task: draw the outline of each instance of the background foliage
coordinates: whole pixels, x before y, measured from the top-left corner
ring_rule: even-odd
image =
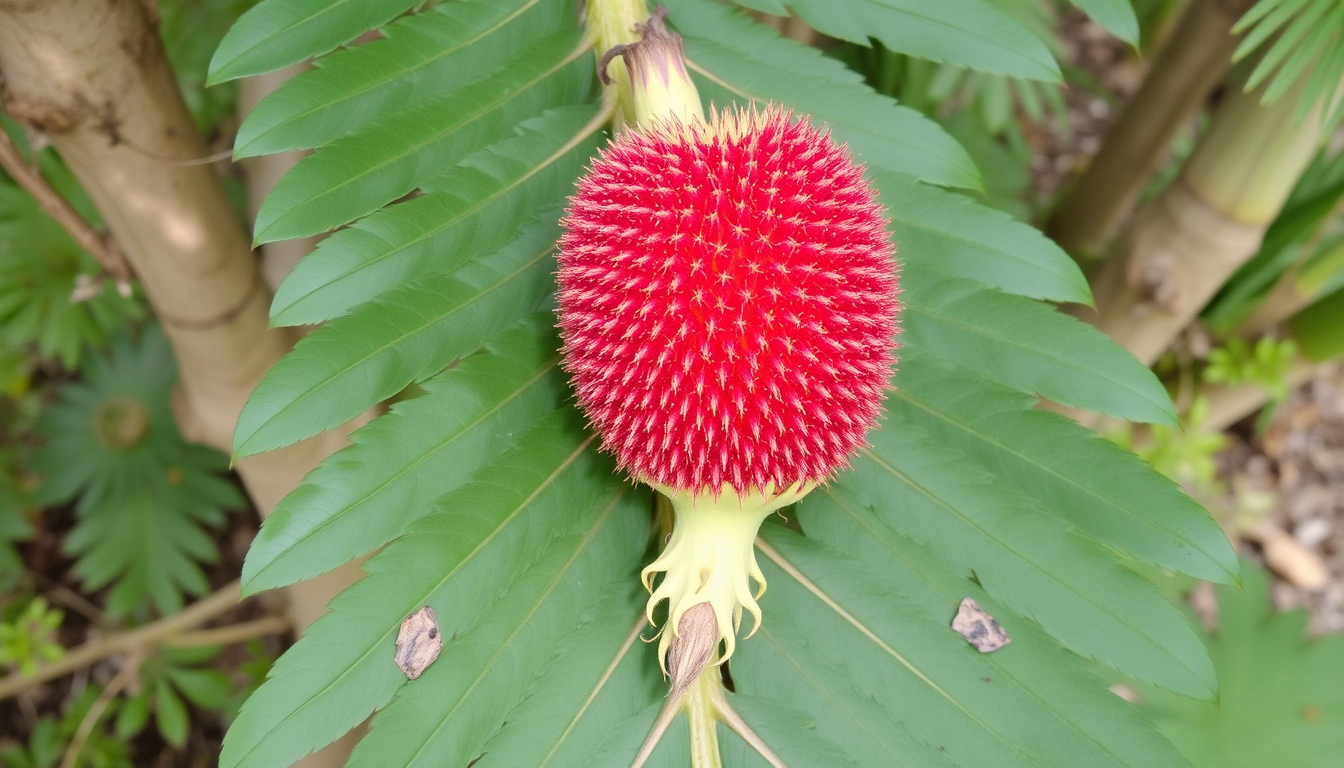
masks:
[[[255,390],[237,425],[233,460],[259,456],[346,423],[379,403],[393,402],[283,500],[254,539],[241,573],[249,595],[325,574],[358,557],[366,574],[272,666],[265,648],[158,647],[140,659],[126,690],[100,678],[43,712],[23,740],[0,743],[3,765],[53,767],[81,737],[76,765],[128,766],[150,740],[189,752],[193,717],[231,723],[219,762],[227,768],[286,767],[373,716],[350,766],[627,766],[665,700],[637,574],[658,547],[652,493],[620,477],[576,411],[558,359],[553,310],[553,249],[568,192],[611,135],[581,0],[465,0],[341,4],[323,0],[178,0],[161,3],[160,28],[192,116],[203,133],[235,134],[235,159],[311,149],[264,202],[253,227],[257,243],[324,235],[274,293],[272,324],[315,327]],[[825,127],[860,160],[886,208],[901,262],[902,348],[882,423],[848,469],[763,529],[757,552],[769,582],[761,632],[741,644],[724,676],[732,705],[789,766],[1238,766],[1344,750],[1337,640],[1303,641],[1301,617],[1270,614],[1263,574],[1239,564],[1222,529],[1179,485],[1207,487],[1222,437],[1196,433],[1208,401],[1174,407],[1165,382],[1100,332],[1057,309],[1092,301],[1087,279],[1071,257],[1024,220],[1039,212],[1025,194],[1035,125],[1067,119],[1066,88],[1096,88],[1060,62],[1059,5],[1025,0],[665,0],[705,105],[778,103]],[[40,598],[19,552],[69,518],[59,546],[102,621],[143,626],[208,592],[229,510],[245,505],[223,455],[185,443],[171,419],[172,353],[142,300],[96,281],[97,265],[7,177],[0,182],[0,593],[0,666],[28,672],[63,656],[66,614]],[[1216,341],[1198,375],[1205,384],[1264,386],[1280,398],[1300,353],[1315,361],[1344,351],[1336,326],[1344,315],[1344,160],[1326,147],[1303,177],[1257,254],[1206,309],[1202,322]],[[1344,69],[1337,0],[1261,0],[1239,25],[1249,84],[1293,110],[1334,93]],[[442,658],[412,682],[392,662],[400,621],[426,604],[436,609],[445,641]],[[1076,0],[1075,5],[1118,40],[1147,46],[1174,3]],[[962,598],[972,597],[1010,632],[1010,646],[982,656],[948,627]],[[1243,339],[1241,330],[1288,285],[1311,307],[1291,322],[1291,338]],[[59,157],[3,122],[52,184],[91,222],[98,216]],[[313,61],[233,127],[237,79]],[[1218,583],[1222,628],[1210,635],[1180,601],[1193,579]],[[833,41],[824,53],[763,22],[761,12],[796,17]],[[688,725],[676,722],[649,765],[689,765]],[[1120,446],[1039,402],[1129,425]],[[727,727],[719,727],[725,767],[768,764]],[[1117,680],[1143,695],[1137,707],[1111,693]]]
[[[549,298],[557,213],[576,175],[602,141],[591,52],[572,2],[448,2],[390,21],[381,40],[340,48],[383,19],[296,3],[261,3],[226,36],[211,67],[216,81],[273,68],[317,54],[317,65],[265,99],[239,131],[239,154],[314,149],[276,188],[257,219],[259,242],[335,230],[277,291],[273,322],[322,323],[257,389],[238,423],[236,457],[276,448],[335,426],[414,383],[424,393],[393,406],[307,480],[263,527],[245,566],[245,590],[272,588],[331,570],[351,557],[374,552],[360,581],[277,664],[228,734],[222,766],[284,766],[377,711],[351,765],[625,765],[659,708],[662,687],[641,631],[636,574],[649,543],[649,494],[621,482],[584,429],[557,370]],[[780,102],[827,125],[864,162],[888,209],[903,261],[903,351],[885,422],[852,467],[792,514],[807,536],[772,528],[761,547],[770,569],[765,628],[733,658],[734,705],[791,765],[1182,765],[1176,752],[1086,670],[1085,658],[1192,697],[1213,698],[1215,674],[1194,627],[1132,564],[1142,562],[1227,583],[1239,572],[1226,539],[1198,505],[1124,451],[1065,418],[1033,409],[1037,396],[1120,418],[1171,424],[1171,403],[1153,375],[1093,330],[1037,301],[1089,301],[1085,281],[1072,260],[1033,230],[954,191],[982,185],[972,160],[936,122],[871,90],[855,72],[717,2],[674,0],[668,19],[685,38],[690,70],[707,103]],[[797,15],[831,36],[997,76],[1056,82],[1060,72],[1046,44],[1011,14],[978,0],[932,6],[852,0],[792,5]],[[450,638],[440,661],[412,684],[389,661],[400,619],[428,603]],[[1010,630],[1013,646],[982,657],[946,626],[962,596],[974,596]],[[1087,3],[1099,19],[1133,40],[1137,27],[1125,3]],[[654,757],[658,765],[685,764],[687,744],[674,733]],[[726,765],[755,765],[760,760],[740,745],[725,747]],[[781,13],[783,5],[753,1],[754,9]]]

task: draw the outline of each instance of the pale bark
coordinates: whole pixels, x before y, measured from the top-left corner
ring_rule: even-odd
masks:
[[[1045,231],[1069,253],[1088,259],[1103,247],[1121,220],[1131,211],[1140,192],[1165,157],[1174,137],[1204,103],[1227,69],[1239,38],[1231,34],[1232,25],[1251,4],[1250,0],[1193,0],[1178,26],[1154,62],[1138,93],[1129,101],[1108,133],[1101,149],[1049,219]]]
[[[1139,213],[1132,226],[1091,282],[1097,310],[1074,305],[1070,311],[1091,322],[1150,365],[1200,311],[1231,274],[1257,251],[1266,231],[1318,147],[1321,140],[1319,106],[1297,120],[1297,93],[1290,93],[1273,106],[1261,106],[1259,92],[1245,93],[1238,89],[1226,98],[1177,179]]]
[[[1193,193],[1182,179],[1178,179],[1138,215],[1132,228],[1092,280],[1096,311],[1077,305],[1070,308],[1079,317],[1098,326],[1147,365],[1153,363],[1238,266],[1257,252],[1265,228],[1228,219]]]
[[[11,116],[45,133],[84,187],[140,279],[174,349],[181,375],[174,410],[185,437],[230,452],[234,425],[246,399],[265,372],[293,346],[294,330],[268,328],[269,289],[259,272],[247,238],[212,167],[195,162],[208,154],[184,105],[145,3],[134,0],[0,0],[0,73],[3,77],[3,106]],[[346,443],[344,429],[287,448],[240,461],[236,468],[263,517],[322,459]],[[358,575],[357,569],[350,567],[288,590],[292,621],[301,629],[322,613],[329,598]]]
[[[241,163],[244,170],[249,220],[254,221],[263,201],[282,177],[309,152],[300,150],[244,159]],[[315,236],[267,243],[259,247],[262,274],[273,291],[299,260],[312,251],[322,237]],[[267,95],[289,79],[310,67],[305,62],[282,70],[243,79],[240,83],[239,113],[245,116]]]

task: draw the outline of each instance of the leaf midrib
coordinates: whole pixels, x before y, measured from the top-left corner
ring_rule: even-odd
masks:
[[[304,300],[320,291],[399,254],[450,229],[520,187],[530,179],[571,152],[585,139],[596,131],[591,121],[553,153],[517,178],[507,182],[501,187],[438,225],[391,249],[378,255],[374,260],[360,263],[354,268],[315,286],[308,293],[292,302],[276,315],[280,317]],[[443,192],[430,194],[448,194]]]
[[[545,490],[572,465],[593,441],[594,437],[590,435],[522,501],[505,518],[426,593],[411,604],[420,604],[426,601],[478,555],[497,537]],[[245,765],[247,760],[271,735],[276,733],[289,721],[349,675],[384,644],[386,640],[401,630],[395,624],[369,645],[368,649],[336,676],[330,683],[326,684],[267,731],[234,765]]]
[[[958,421],[923,402],[912,397],[907,389],[893,388],[890,393],[942,422],[971,435],[1015,458],[1080,491],[1105,507],[1113,509],[1128,518],[1141,523],[1146,527],[1165,534],[1178,541],[1182,542],[1192,550],[1201,554],[1211,564],[1231,577],[1236,576],[1225,569],[1212,554],[1196,544],[1187,537],[1161,525],[1157,520],[1142,517],[1050,467],[1033,459],[1022,452],[1011,447],[966,423]]]
[[[321,191],[270,222],[263,231],[257,234],[258,239],[263,238],[281,222],[354,184],[362,183],[363,179],[387,167],[420,153],[428,146],[441,142],[444,138],[489,115],[506,103],[512,101],[551,77],[589,50],[591,46],[586,37],[580,44],[554,65],[519,87],[500,89],[497,98],[459,121],[451,123],[431,136],[379,161],[355,174],[347,175],[335,185],[323,185]],[[506,70],[491,81],[509,74]]]
[[[487,287],[478,291],[465,301],[444,312],[433,314],[420,324],[411,327],[400,335],[344,366],[316,380],[307,389],[269,417],[255,428],[240,448],[240,453],[247,449],[247,444],[283,414],[294,408],[328,386],[336,379],[400,344],[411,337],[423,333],[425,329],[473,306],[483,299],[508,285],[518,276],[549,256],[555,245],[549,242],[539,254],[511,272],[501,276]],[[460,286],[466,283],[455,279]]]
[[[1015,745],[969,710],[880,637],[832,598],[773,547],[758,537],[754,546],[791,577],[844,620],[849,623],[881,650],[895,660],[966,716],[970,720],[1004,744],[1008,751],[1023,754]]]
[[[561,747],[608,682],[633,645],[635,638],[639,636],[647,623],[647,619],[641,615],[621,646],[584,702],[572,718],[554,745],[542,759],[536,768],[545,768],[556,753]]]
[[[414,73],[477,43],[495,33],[537,4],[541,0],[527,0],[522,6],[479,33],[460,42],[455,46],[446,48],[432,56],[418,61],[413,65],[401,68],[385,77],[369,82],[365,85],[346,92],[338,99],[324,102],[309,109],[294,114],[267,128],[265,132],[256,136],[247,146],[259,140],[268,133],[276,131],[293,122],[326,110],[381,87],[390,82]]]
[[[966,516],[940,496],[900,471],[869,449],[864,448],[860,452],[886,471],[953,517],[962,520],[965,525],[995,543],[1040,574],[1058,585],[1066,592],[1074,594],[1080,601],[1102,614],[1111,617],[1120,626],[1124,627],[1172,660],[1198,680],[1194,672],[1166,649],[1165,645],[1119,615],[1107,610],[1089,596],[1079,591],[1071,584],[1054,573],[1039,566],[1036,561],[1009,543]],[[1071,526],[1069,532],[1079,536],[1086,543],[1089,539]]]
[[[807,665],[801,663],[778,642],[767,624],[763,624],[758,632],[765,641],[770,643],[795,671],[795,677],[804,681],[821,697],[829,704],[828,709],[845,713],[851,710],[838,701],[828,688],[817,680]],[[863,723],[856,718],[848,717],[848,723],[856,726],[886,753],[891,761],[890,765],[896,768],[903,768],[908,765],[897,755],[890,750],[884,740],[877,736]]]
[[[906,311],[922,314],[948,325],[955,327],[997,345],[1022,350],[1024,356],[1031,354],[1042,356],[1057,364],[1075,371],[1081,376],[1105,381],[1112,385],[1116,385],[1136,398],[1153,406],[1159,411],[1163,410],[1160,403],[1149,398],[1127,384],[1112,378],[1102,376],[1094,369],[1076,362],[1068,358],[1052,354],[1052,351],[1029,345],[1007,335],[992,335],[983,326],[973,325],[932,309],[929,305],[907,300],[905,307]],[[963,301],[971,295],[958,297],[957,301]],[[1021,313],[1015,313],[1019,320],[1025,316]],[[986,293],[981,288],[976,293]]]
[[[835,125],[841,125],[855,132],[871,136],[898,144],[915,152],[933,156],[959,169],[961,165],[955,158],[931,151],[927,147],[904,141],[901,137],[870,130],[863,124],[847,119],[841,120],[826,116],[826,122]],[[687,57],[686,64],[689,69],[700,74],[726,90],[752,101],[758,102],[771,100],[729,83]],[[772,66],[756,59],[750,59],[756,64],[764,66]],[[717,46],[722,46],[715,40],[701,40]],[[836,82],[826,78],[827,82]],[[859,87],[864,86],[853,84]]]
[[[550,372],[558,364],[558,358],[554,358],[545,365],[543,369],[475,419],[456,431],[452,436],[422,454],[408,465],[360,497],[344,505],[338,513],[325,519],[286,547],[285,552],[290,552],[300,544],[307,541],[369,500],[426,462],[433,456],[464,437],[468,433],[510,403],[514,401]],[[253,580],[261,578],[280,562],[280,555],[252,576]]]
[[[896,13],[912,17],[941,28],[955,36],[967,36],[979,39],[995,49],[1013,54],[1020,61],[1024,60],[1029,62],[1035,67],[1041,67],[1040,63],[1034,58],[1023,54],[1018,50],[978,31],[955,26],[942,20],[885,2],[880,2],[873,0],[864,0],[869,4],[887,8]],[[1014,25],[1023,30],[1028,37],[1040,44],[1033,34],[1019,23],[987,1],[984,5],[985,11],[997,12],[1007,19]],[[963,66],[980,71],[986,71],[964,63]],[[1016,77],[1013,75],[1004,75],[1008,77]]]
[[[351,0],[336,0],[328,5],[307,16],[301,18],[287,26],[273,33],[263,37],[255,44],[243,49],[235,56],[217,70],[224,70],[252,52],[262,48],[264,44],[268,43],[285,34],[329,12],[333,12],[341,6],[348,4]]]
[[[465,704],[494,668],[494,664],[506,652],[517,635],[525,629],[533,617],[572,568],[580,556],[586,550],[627,491],[630,486],[623,485],[599,516],[593,522],[571,555],[543,590],[535,599],[526,614],[519,618],[513,630],[499,645],[495,652],[479,670],[472,682],[459,696],[458,700],[443,717],[439,725],[428,734],[420,746],[407,762],[407,766],[413,764],[443,728],[447,726],[454,713]]]
[[[1055,714],[1060,720],[1074,725],[1073,730],[1084,736],[1103,752],[1112,756],[1118,764],[1125,765],[1125,761],[1109,747],[1097,740],[1092,733],[1070,718],[1049,699],[1038,694],[1036,690],[1024,682],[1008,668],[1002,665],[991,655],[986,655],[985,660],[995,666],[1001,674],[1018,683],[1018,689],[1029,696],[1045,709]],[[904,562],[911,571],[915,573],[933,590],[942,595],[951,604],[959,601],[958,597],[945,591],[905,557],[900,550],[890,545],[886,538],[880,535],[843,500],[832,494],[829,498],[860,526],[869,532],[876,541],[896,558]]]

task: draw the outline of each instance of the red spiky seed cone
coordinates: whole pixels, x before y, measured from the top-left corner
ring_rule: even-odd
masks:
[[[634,478],[677,491],[717,493],[726,485],[742,494],[822,481],[844,465],[877,417],[892,367],[898,305],[894,253],[879,203],[846,151],[806,121],[771,109],[717,112],[707,126],[695,120],[627,133],[612,142],[579,184],[564,224],[559,256],[559,307],[566,369],[571,373],[580,405],[600,435],[604,446]]]
[[[844,149],[806,122],[776,110],[721,112],[702,123],[697,104],[687,100],[688,123],[667,115],[615,139],[580,182],[564,223],[559,256],[559,305],[565,366],[572,376],[580,405],[624,470],[668,494],[676,515],[671,537],[659,557],[643,570],[649,621],[663,599],[670,603],[658,654],[663,663],[687,611],[708,602],[729,658],[744,609],[760,624],[758,598],[766,585],[752,547],[760,525],[770,513],[799,499],[842,466],[878,416],[893,361],[898,304],[894,253],[876,197]],[[653,17],[647,29],[659,33],[661,18]]]

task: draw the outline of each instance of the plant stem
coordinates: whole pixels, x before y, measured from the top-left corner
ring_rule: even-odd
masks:
[[[717,717],[746,743],[756,750],[761,757],[774,768],[787,768],[782,760],[741,717],[732,707],[721,684],[716,673],[713,678],[704,684],[709,688],[709,694]],[[706,670],[707,673],[713,670]]]
[[[93,729],[115,697],[134,679],[138,672],[143,658],[140,654],[136,654],[126,660],[124,665],[101,692],[80,723],[62,758],[61,768],[74,768],[79,756]]]
[[[1257,251],[1270,222],[1275,218],[1321,141],[1320,103],[1298,121],[1295,93],[1268,107],[1260,105],[1260,90],[1248,94],[1238,87],[1226,98],[1177,179],[1139,213],[1132,227],[1091,281],[1097,310],[1074,305],[1070,311],[1101,329],[1147,364],[1152,363],[1236,270]]]
[[[61,225],[80,247],[92,255],[102,268],[118,282],[118,287],[127,286],[132,275],[130,266],[121,250],[108,234],[96,231],[41,175],[36,167],[25,162],[8,134],[0,129],[0,167],[37,201],[41,209]]]
[[[162,644],[169,647],[180,648],[216,645],[227,645],[257,638],[289,632],[293,627],[292,623],[287,617],[275,615],[233,625],[206,630],[178,634],[165,638]]]
[[[0,699],[6,698],[23,690],[63,675],[120,652],[134,648],[155,646],[168,638],[207,621],[236,607],[239,603],[240,590],[239,581],[235,581],[179,612],[138,628],[113,634],[85,643],[59,660],[39,667],[33,676],[27,677],[14,673],[0,680]]]
[[[1238,39],[1231,34],[1232,25],[1252,3],[1248,0],[1193,0],[1172,36],[1159,55],[1139,91],[1124,108],[1096,156],[1050,218],[1044,230],[1067,251],[1085,260],[1099,252],[1116,226],[1130,210],[1143,187],[1162,160],[1173,138],[1203,103],[1226,70]]]
[[[719,670],[717,666],[710,666],[705,668],[686,692],[684,702],[689,724],[692,768],[722,768],[722,759],[719,751],[716,710],[713,698],[715,688],[721,687],[719,680]]]
[[[648,20],[649,12],[645,0],[586,0],[587,14],[587,27],[595,46],[596,52],[600,60],[610,49],[638,42],[641,38],[635,26]],[[629,74],[624,61],[617,55],[607,62],[606,75],[609,80],[604,86],[604,97],[614,108],[613,130],[620,132],[626,124],[635,124],[635,112]]]

